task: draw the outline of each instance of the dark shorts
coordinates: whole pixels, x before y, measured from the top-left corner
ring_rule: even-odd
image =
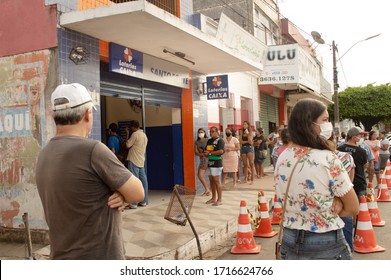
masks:
[[[254,152],[254,147],[250,145],[244,144],[246,145],[242,145],[241,150],[241,154],[255,153]]]

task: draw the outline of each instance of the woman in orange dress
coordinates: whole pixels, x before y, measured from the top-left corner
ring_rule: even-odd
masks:
[[[238,156],[237,152],[240,148],[239,144],[239,140],[235,137],[233,136],[234,132],[233,128],[226,128],[225,133],[226,137],[224,138],[225,146],[225,151],[222,157],[223,169],[222,184],[224,187],[228,173],[232,173],[233,179],[233,187],[236,187],[237,179],[236,177],[238,169]]]

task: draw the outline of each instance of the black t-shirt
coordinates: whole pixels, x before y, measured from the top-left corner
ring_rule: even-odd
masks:
[[[216,139],[211,138],[207,140],[206,150],[210,152],[214,151],[223,150],[224,152],[224,148],[225,144],[224,141],[220,138],[216,138]],[[218,156],[214,155],[210,155],[212,156],[208,156],[208,167],[222,167],[222,160],[221,155]]]
[[[366,150],[360,147],[347,144],[344,144],[336,148],[340,151],[349,153],[353,157],[355,165],[356,165],[355,170],[355,174],[353,182],[355,191],[357,192],[360,191],[366,191],[367,186],[365,174],[364,169],[364,165],[368,162],[367,157],[367,155]]]
[[[262,141],[261,144],[260,144],[257,146],[254,145],[255,149],[261,150],[265,150],[266,148],[266,140],[264,136],[262,135],[260,136],[256,135],[253,140],[254,144],[259,140]]]

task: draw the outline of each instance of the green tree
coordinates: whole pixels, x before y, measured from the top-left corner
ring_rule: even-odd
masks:
[[[363,87],[352,87],[345,89],[345,91],[339,93],[339,110],[340,120],[346,119],[350,119],[354,121],[356,125],[363,124],[366,131],[370,131],[372,127],[380,122],[389,123],[391,122],[391,86],[387,84],[388,85],[382,85],[376,86],[370,85]],[[332,119],[334,111],[333,105],[330,105],[329,109],[329,113]]]

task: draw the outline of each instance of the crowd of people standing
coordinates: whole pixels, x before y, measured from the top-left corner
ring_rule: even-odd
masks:
[[[203,187],[202,196],[213,196],[205,203],[217,206],[222,204],[222,189],[227,184],[228,176],[232,177],[232,188],[237,189],[239,183],[244,184],[254,184],[254,178],[261,178],[265,176],[264,167],[264,163],[268,156],[268,145],[270,141],[263,134],[264,132],[262,128],[257,128],[254,132],[248,121],[244,121],[241,128],[236,132],[232,127],[227,127],[224,131],[224,136],[220,135],[218,128],[214,126],[210,128],[210,138],[207,138],[207,134],[205,129],[201,128],[197,130],[195,145],[195,154],[198,158],[197,176]],[[205,178],[206,174],[209,178],[209,187]]]

